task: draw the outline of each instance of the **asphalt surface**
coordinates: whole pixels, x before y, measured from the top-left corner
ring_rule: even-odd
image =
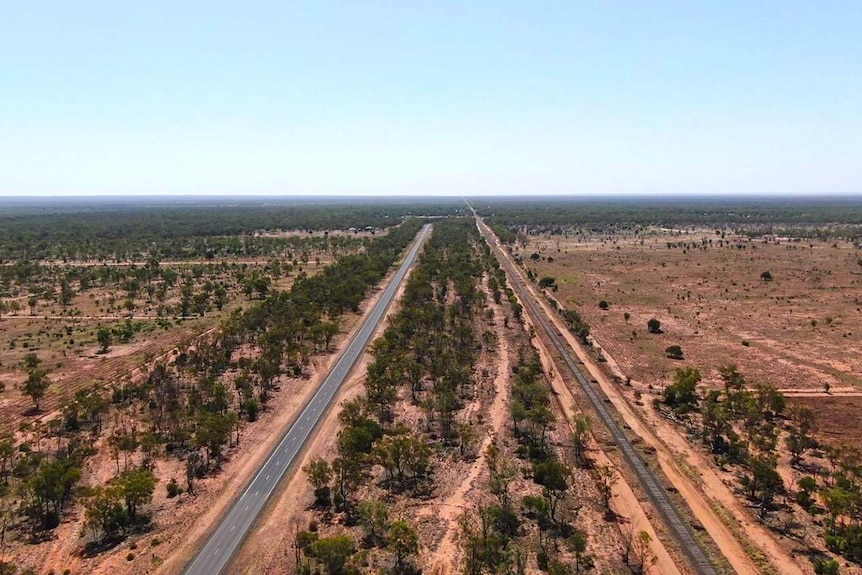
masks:
[[[231,560],[275,490],[278,484],[292,465],[342,384],[365,349],[430,231],[430,226],[426,225],[419,233],[415,242],[395,276],[386,288],[380,299],[344,351],[331,371],[293,425],[273,451],[240,497],[234,504],[194,559],[183,572],[187,575],[216,575],[227,572]]]
[[[513,288],[538,329],[544,331],[582,388],[600,419],[610,433],[614,442],[619,448],[627,464],[637,477],[652,503],[658,511],[671,534],[677,541],[696,573],[704,575],[719,575],[706,552],[694,535],[692,528],[679,512],[652,470],[648,467],[605,405],[601,392],[584,378],[577,366],[578,360],[572,357],[569,347],[560,337],[526,287],[522,277],[499,248],[490,229],[477,217],[477,223],[481,232],[485,237],[499,261],[509,275]]]

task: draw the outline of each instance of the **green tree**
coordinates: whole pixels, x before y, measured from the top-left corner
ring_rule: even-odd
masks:
[[[30,372],[36,370],[41,363],[41,358],[40,360],[35,352],[31,352],[24,356],[23,363],[24,367],[26,371]]]
[[[406,522],[402,520],[396,520],[390,525],[387,536],[387,547],[395,554],[396,564],[396,573],[405,573],[405,559],[411,555],[418,552],[418,535],[414,528]]]
[[[39,466],[27,482],[26,486],[33,498],[33,509],[41,520],[42,529],[48,529],[57,525],[64,505],[71,495],[74,485],[79,481],[81,474],[81,469],[76,463],[70,460],[61,460],[55,459],[43,463]]]
[[[121,489],[118,485],[106,485],[91,489],[84,498],[83,502],[85,510],[86,527],[93,531],[94,535],[99,538],[110,539],[128,526],[130,519],[127,511],[123,504]]]
[[[725,437],[732,429],[731,420],[731,416],[725,403],[719,400],[720,395],[720,391],[713,391],[707,397],[701,406],[703,433],[703,438],[710,446],[712,453],[719,453],[723,451],[727,444]]]
[[[153,494],[155,489],[156,479],[152,471],[144,467],[141,467],[127,471],[118,479],[118,484],[130,521],[136,521],[138,510],[143,506],[151,502]]]
[[[555,459],[544,460],[533,464],[534,481],[543,486],[543,495],[548,501],[550,519],[555,522],[557,521],[556,513],[559,505],[569,487],[569,483],[572,473],[572,469],[566,464]]]
[[[697,399],[696,387],[701,380],[701,376],[700,372],[697,368],[690,367],[686,368],[677,368],[675,372],[673,384],[666,387],[664,392],[665,402],[680,411],[684,412],[696,407]]]
[[[815,442],[811,434],[815,421],[814,417],[814,413],[809,407],[798,405],[794,405],[790,410],[790,423],[786,440],[787,446],[791,454],[791,460],[794,465],[799,465],[806,450],[814,446]]]
[[[109,328],[105,327],[101,327],[97,333],[97,340],[100,346],[99,353],[107,353],[113,343],[113,333]]]
[[[618,477],[614,469],[609,465],[599,467],[596,471],[598,478],[597,486],[605,508],[606,513],[610,514],[611,510],[610,506],[613,496],[613,488],[618,480]]]
[[[761,517],[765,517],[776,494],[784,488],[783,481],[777,470],[777,462],[775,456],[767,454],[750,457],[748,462],[749,474],[742,477],[742,485],[746,489],[748,496],[759,504]]]
[[[60,296],[59,298],[61,306],[67,307],[71,304],[75,294],[74,290],[66,277],[61,280],[60,291]]]
[[[314,488],[316,504],[327,507],[331,504],[331,497],[329,485],[333,475],[332,470],[328,462],[320,457],[309,462],[303,469],[307,476],[309,481]]]
[[[590,435],[590,422],[588,417],[584,415],[578,415],[574,420],[573,442],[575,463],[580,467],[585,467],[588,462],[586,454]]]
[[[21,386],[21,391],[32,399],[36,410],[39,409],[41,399],[43,398],[50,384],[47,374],[44,370],[34,369],[28,373],[27,378]]]
[[[347,568],[348,562],[356,551],[354,541],[347,535],[338,535],[317,540],[312,544],[311,549],[314,556],[320,561],[328,575],[345,575],[350,572]]]
[[[360,502],[357,507],[359,522],[366,528],[366,540],[371,545],[375,545],[383,539],[388,521],[388,506],[382,501],[369,499]]]

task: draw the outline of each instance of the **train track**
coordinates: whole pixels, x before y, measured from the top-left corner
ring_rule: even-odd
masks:
[[[561,338],[531,294],[520,274],[496,242],[494,234],[473,210],[478,227],[510,279],[512,286],[535,325],[544,332],[584,392],[602,423],[608,430],[614,442],[619,448],[626,463],[642,485],[646,494],[696,573],[703,575],[719,575],[704,548],[695,536],[692,527],[684,518],[661,484],[653,471],[649,468],[608,409],[600,392],[582,375],[568,346]]]

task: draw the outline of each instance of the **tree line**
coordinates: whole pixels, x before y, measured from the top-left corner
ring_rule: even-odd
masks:
[[[482,346],[477,332],[480,328],[477,315],[483,304],[484,294],[477,286],[487,261],[487,248],[480,242],[473,220],[447,220],[438,222],[405,287],[401,308],[383,334],[371,345],[373,358],[364,381],[365,396],[345,403],[339,415],[341,425],[337,445],[338,454],[333,460],[315,459],[303,468],[314,490],[316,506],[342,514],[346,525],[361,524],[364,536],[358,541],[348,533],[323,537],[306,530],[297,535],[299,573],[313,573],[316,565],[329,574],[358,572],[359,548],[388,550],[390,572],[409,573],[416,569],[407,559],[419,549],[416,531],[406,520],[389,518],[389,505],[381,499],[367,499],[365,485],[375,478],[391,498],[422,498],[433,490],[434,471],[444,453],[454,448],[462,457],[473,457],[477,435],[473,422],[461,420],[458,413],[475,392],[474,365]],[[342,540],[344,571],[335,571],[324,557],[319,546],[330,545]],[[424,417],[418,426],[405,423],[395,406],[400,400],[419,407]]]

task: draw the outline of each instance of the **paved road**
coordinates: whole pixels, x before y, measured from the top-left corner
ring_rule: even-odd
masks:
[[[625,460],[642,485],[650,500],[661,515],[663,520],[689,560],[696,573],[703,575],[717,575],[718,573],[705,551],[695,537],[691,526],[685,521],[652,471],[645,463],[605,405],[600,392],[584,378],[577,366],[578,361],[572,357],[569,347],[560,337],[526,287],[522,277],[503,253],[494,240],[494,235],[477,215],[477,224],[495,253],[498,260],[507,272],[511,280],[513,288],[533,320],[537,328],[544,331],[584,391],[602,422],[611,434],[615,444],[619,446]]]
[[[279,482],[289,469],[357,360],[363,353],[373,334],[429,233],[431,227],[426,225],[419,233],[415,242],[397,273],[385,290],[382,296],[318,390],[302,412],[297,420],[270,455],[268,459],[193,560],[185,570],[185,575],[217,575],[226,571],[230,561],[276,488]]]

